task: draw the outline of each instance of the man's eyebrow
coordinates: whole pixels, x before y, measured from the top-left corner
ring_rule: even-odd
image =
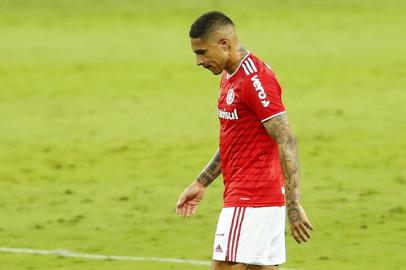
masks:
[[[195,52],[195,53],[200,55],[204,53],[206,50],[202,49],[197,49],[193,51]]]

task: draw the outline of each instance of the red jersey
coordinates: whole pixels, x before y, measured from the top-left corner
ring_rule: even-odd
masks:
[[[277,115],[286,112],[281,100],[281,88],[269,66],[250,53],[242,60],[236,71],[230,75],[225,71],[222,76],[218,104],[218,116],[220,120],[220,153],[221,165],[225,188],[224,193],[224,207],[230,207],[241,206],[246,207],[279,206],[284,205],[284,179],[279,160],[278,146],[273,138],[269,135],[262,123]]]

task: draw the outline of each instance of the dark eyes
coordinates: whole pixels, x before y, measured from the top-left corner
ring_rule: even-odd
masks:
[[[198,55],[204,55],[206,51],[204,50],[198,50],[194,52]]]

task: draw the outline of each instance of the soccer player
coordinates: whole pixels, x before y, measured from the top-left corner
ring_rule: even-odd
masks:
[[[192,25],[189,33],[192,49],[196,55],[196,64],[209,70],[216,75],[221,75],[221,80],[217,111],[220,122],[220,139],[219,148],[210,161],[189,187],[181,194],[176,207],[177,214],[188,217],[194,215],[207,187],[222,173],[224,181],[224,206],[219,217],[214,241],[212,270],[230,269],[237,270],[244,269],[273,270],[286,261],[284,232],[285,228],[285,214],[287,212],[291,234],[298,243],[309,241],[312,228],[300,203],[299,180],[299,166],[296,142],[291,130],[281,98],[281,89],[270,66],[245,49],[238,40],[232,20],[221,12],[213,11],[202,15]]]

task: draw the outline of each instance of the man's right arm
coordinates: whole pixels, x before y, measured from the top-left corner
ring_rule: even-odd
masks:
[[[210,185],[220,174],[221,172],[220,157],[219,150],[217,150],[213,157],[197,177],[195,181],[191,182],[193,183],[183,191],[178,200],[176,207],[176,213],[183,216],[188,217],[192,216],[196,213],[198,204],[202,200],[206,187]]]
[[[195,180],[206,187],[210,185],[221,173],[221,169],[220,156],[219,149],[217,149],[217,150],[213,157],[203,170],[201,172]]]

